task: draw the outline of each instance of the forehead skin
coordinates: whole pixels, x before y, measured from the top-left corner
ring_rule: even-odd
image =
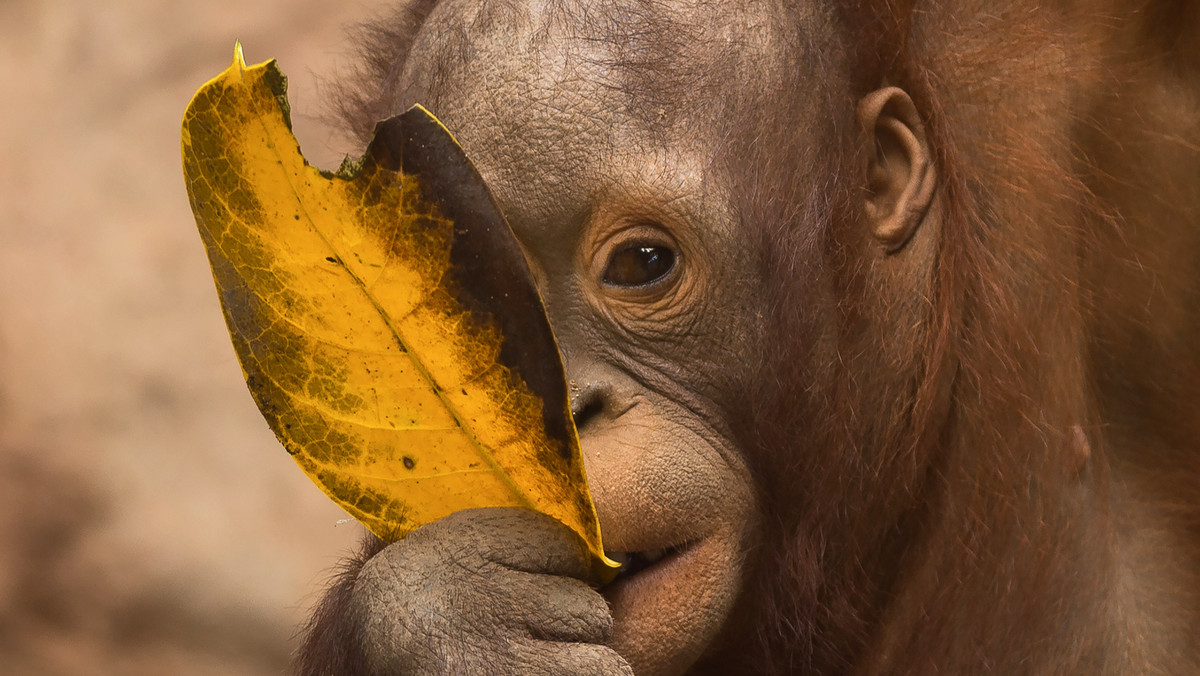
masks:
[[[546,261],[560,260],[579,243],[570,240],[597,205],[606,201],[669,205],[686,221],[706,214],[704,226],[729,233],[732,219],[713,167],[730,124],[740,117],[736,105],[754,104],[771,85],[765,77],[776,41],[766,8],[756,3],[530,2],[499,0],[445,0],[429,15],[406,60],[398,111],[418,102],[427,106],[453,131],[492,188],[525,245],[559,244],[564,251],[544,251]],[[737,11],[719,9],[738,4]],[[732,83],[745,91],[730,91]]]

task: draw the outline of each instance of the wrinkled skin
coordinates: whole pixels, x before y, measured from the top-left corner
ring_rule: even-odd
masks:
[[[961,125],[954,156],[932,145],[928,101],[876,73],[867,84],[820,86],[851,49],[827,39],[830,13],[801,3],[595,2],[443,0],[426,17],[403,63],[388,113],[422,102],[447,124],[489,185],[527,254],[562,351],[591,489],[609,552],[667,552],[658,563],[596,591],[582,582],[583,551],[552,522],[517,510],[477,510],[432,523],[375,555],[357,575],[337,617],[316,622],[371,673],[678,674],[690,670],[739,671],[738,652],[761,630],[757,668],[824,673],[978,673],[987,665],[1006,673],[1143,673],[1200,664],[1186,638],[1200,620],[1196,601],[1194,532],[1159,517],[1151,499],[1167,490],[1145,471],[1110,477],[1151,456],[1142,449],[1179,451],[1175,477],[1196,476],[1196,350],[1170,347],[1200,320],[1181,311],[1176,325],[1138,315],[1153,292],[1195,298],[1200,245],[1177,212],[1153,214],[1155,240],[1094,234],[1082,245],[1065,237],[1081,202],[1053,163],[1071,154],[1078,133],[1056,87],[1076,86],[1069,76],[1046,84],[1068,58],[1050,48],[980,55],[936,41],[993,16],[986,10],[958,25],[938,2],[920,16],[931,62],[951,88],[938,111]],[[754,381],[793,380],[779,411],[799,421],[768,461],[745,448]],[[800,196],[833,178],[849,183],[847,230],[814,244],[825,221],[806,222]],[[1194,150],[1148,180],[1084,176],[1115,212],[1136,211],[1119,191],[1144,180],[1149,190],[1186,192],[1174,177],[1200,170]],[[1037,83],[1006,98],[972,82],[954,91],[961,53]],[[764,213],[800,214],[796,250],[780,255],[752,231],[753,197]],[[979,204],[1008,230],[995,240],[949,240],[944,217]],[[1128,120],[1114,118],[1087,159],[1110,168],[1131,165],[1118,138]],[[984,199],[967,200],[962,177],[938,172],[950,161],[986,167]],[[1141,421],[1145,392],[1168,392],[1172,414]],[[1165,502],[1180,514],[1198,498],[1181,480]],[[1070,256],[1043,263],[1042,252],[1111,251],[1072,268]],[[770,273],[808,281],[804,295],[783,297]],[[1175,261],[1149,273],[1124,261],[1171,258]],[[1130,292],[1110,301],[1105,284],[1116,274]],[[780,340],[805,342],[772,364]],[[1016,78],[989,73],[978,79],[998,88]],[[853,141],[834,151],[820,144],[832,136]],[[970,276],[990,264],[993,276],[978,283]],[[1151,559],[1165,550],[1174,557],[1157,569]],[[845,120],[820,112],[827,101]],[[833,159],[856,158],[851,172]]]

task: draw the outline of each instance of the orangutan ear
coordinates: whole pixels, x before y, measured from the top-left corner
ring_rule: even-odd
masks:
[[[920,117],[909,95],[900,88],[886,87],[866,95],[858,104],[858,117],[866,134],[867,142],[875,144],[868,168],[868,194],[864,207],[865,215],[875,237],[891,252],[901,249],[924,219],[932,201],[937,181],[930,151]]]

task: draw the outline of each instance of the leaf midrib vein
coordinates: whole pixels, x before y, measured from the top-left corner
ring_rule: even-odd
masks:
[[[266,143],[279,162],[280,168],[285,174],[285,180],[291,189],[299,207],[309,225],[328,248],[340,259],[351,278],[371,304],[389,329],[402,349],[409,354],[413,363],[426,382],[430,384],[436,395],[464,433],[478,450],[482,458],[492,466],[519,501],[533,509],[533,502],[518,488],[509,475],[497,462],[466,423],[462,416],[446,397],[426,368],[423,359],[418,358],[410,348],[399,329],[393,323],[376,298],[366,287],[363,280],[350,266],[348,257],[343,256],[316,224],[303,199],[300,191],[294,182],[291,173],[284,169],[284,157],[277,148],[273,132],[260,115],[255,117],[265,133]],[[306,172],[314,171],[305,158],[301,157]],[[390,262],[384,258],[385,266]],[[362,175],[362,168],[358,176]]]

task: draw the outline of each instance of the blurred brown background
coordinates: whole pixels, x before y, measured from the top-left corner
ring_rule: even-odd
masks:
[[[275,674],[284,670],[299,627],[337,560],[361,531],[313,487],[276,443],[248,395],[223,324],[203,249],[194,227],[180,173],[179,121],[193,91],[230,64],[235,38],[243,42],[248,63],[277,58],[289,79],[296,132],[311,162],[331,169],[351,147],[324,124],[319,81],[351,66],[344,26],[382,11],[383,1],[274,0],[170,3],[0,0],[0,465],[0,672],[16,674]]]

